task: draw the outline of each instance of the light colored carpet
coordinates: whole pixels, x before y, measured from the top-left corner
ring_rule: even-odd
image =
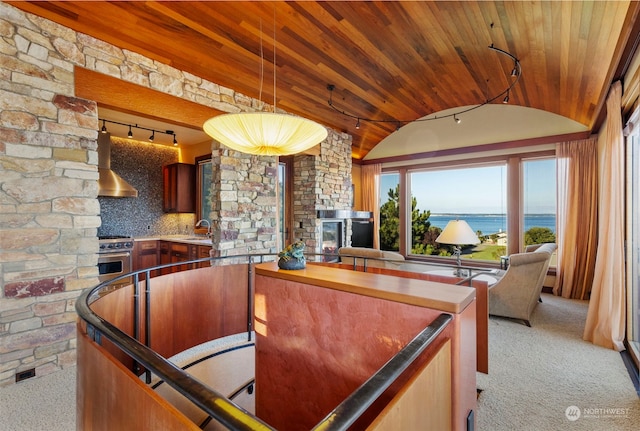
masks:
[[[529,328],[518,322],[491,317],[489,327],[490,349],[490,374],[486,375],[478,373],[478,387],[484,391],[479,396],[477,413],[477,429],[483,431],[529,431],[586,430],[591,431],[640,430],[640,402],[619,353],[592,345],[581,339],[587,308],[586,302],[543,295],[543,303],[537,307],[532,320],[533,327]],[[75,366],[59,372],[0,388],[0,431],[75,431]],[[580,410],[581,417],[574,421],[568,420],[564,412],[572,405]]]
[[[488,375],[477,373],[477,387],[483,390],[478,399],[477,420],[478,429],[495,431],[506,430],[613,430],[640,430],[640,401],[620,354],[612,350],[598,347],[581,339],[588,306],[588,301],[571,300],[543,294],[543,303],[538,305],[532,318],[532,329],[516,321],[494,317],[490,317],[489,334],[490,369]],[[579,412],[581,417],[572,416],[573,421],[569,420],[564,412],[573,405],[573,413]]]
[[[12,385],[0,388],[0,431],[74,431],[76,427],[76,386],[76,367],[72,366],[57,372],[34,378]]]

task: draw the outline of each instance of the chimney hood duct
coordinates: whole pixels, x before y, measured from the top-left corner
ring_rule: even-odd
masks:
[[[138,191],[124,180],[118,174],[111,170],[111,146],[110,133],[99,133],[97,141],[98,145],[98,168],[99,172],[98,191],[98,196],[115,197],[138,197]]]

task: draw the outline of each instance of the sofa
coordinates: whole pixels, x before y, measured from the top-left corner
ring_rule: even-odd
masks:
[[[393,251],[389,251],[370,248],[358,247],[342,247],[338,250],[338,254],[342,263],[361,267],[380,268],[417,272],[426,272],[431,266],[424,264],[407,262],[402,254]]]

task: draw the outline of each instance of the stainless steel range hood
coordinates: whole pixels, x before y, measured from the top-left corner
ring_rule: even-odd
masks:
[[[98,192],[98,196],[115,197],[138,197],[138,191],[124,180],[118,174],[111,170],[111,148],[110,133],[98,133],[98,161],[99,179],[98,184],[99,188]]]

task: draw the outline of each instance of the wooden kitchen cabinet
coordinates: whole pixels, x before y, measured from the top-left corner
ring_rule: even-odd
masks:
[[[173,242],[175,243],[171,243],[170,256],[170,262],[173,263],[185,262],[191,260],[189,248],[190,246],[189,244],[181,243],[177,243]],[[172,272],[184,271],[190,269],[189,266],[185,264],[186,265],[177,265],[172,268]]]
[[[163,211],[169,213],[194,213],[196,204],[196,188],[195,165],[182,163],[174,163],[169,165],[163,166]]]
[[[171,243],[166,241],[159,241],[159,253],[160,265],[163,265],[171,263],[170,252],[171,247]],[[163,268],[160,273],[163,275],[171,273],[171,268]]]
[[[189,260],[189,244],[167,241],[161,241],[160,246],[160,264],[162,265],[187,261]],[[171,267],[162,269],[161,271],[162,275],[189,269],[187,265],[176,265]]]
[[[211,246],[184,243],[180,242],[164,241],[160,241],[159,251],[160,261],[160,265],[184,262],[209,257]],[[202,262],[197,264],[183,265],[176,265],[170,268],[166,268],[161,271],[163,275],[169,273],[210,266],[210,262]]]
[[[192,245],[190,250],[191,254],[193,260],[206,258],[210,257],[211,246],[201,245]],[[201,262],[193,265],[197,268],[201,268],[211,266],[211,263],[207,261]]]
[[[159,257],[158,240],[141,240],[139,241],[134,241],[132,262],[134,271],[142,270],[160,265],[159,264]],[[152,271],[150,275],[152,277],[159,275],[157,271]]]

